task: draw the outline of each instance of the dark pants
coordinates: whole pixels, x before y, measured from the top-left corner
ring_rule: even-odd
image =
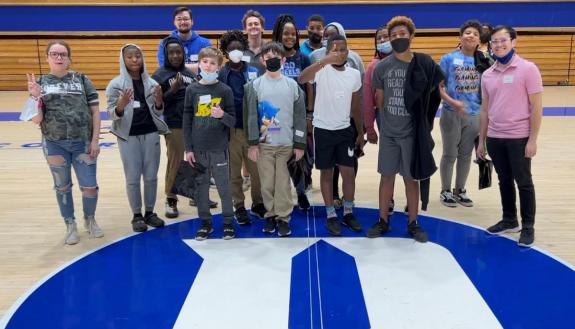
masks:
[[[214,178],[219,195],[221,200],[223,220],[224,224],[231,224],[234,217],[233,205],[230,187],[230,171],[228,151],[194,151],[196,161],[208,169],[205,173],[198,175],[197,179],[198,187],[195,199],[197,203],[198,213],[201,220],[207,221],[211,221],[212,217],[209,206],[209,199],[210,177]]]
[[[536,208],[535,189],[532,181],[531,168],[531,159],[525,157],[525,147],[529,138],[513,139],[492,138],[487,137],[487,150],[492,159],[496,171],[498,175],[502,206],[503,214],[503,220],[513,221],[517,221],[516,194],[514,182],[516,183],[519,191],[520,207],[523,228],[532,228],[534,225]]]

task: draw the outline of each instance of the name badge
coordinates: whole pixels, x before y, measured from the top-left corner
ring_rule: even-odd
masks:
[[[134,100],[133,103],[133,107],[134,109],[142,107],[141,106],[141,105],[139,101]]]
[[[248,62],[248,64],[251,60],[251,57],[247,55],[243,55],[245,56],[242,56],[241,61]]]
[[[211,95],[202,95],[201,97],[200,95],[199,102],[201,104],[209,104],[211,101]]]
[[[512,75],[505,75],[503,78],[503,82],[504,84],[508,84],[513,83],[514,79],[514,76]]]
[[[193,62],[197,62],[198,60],[198,54],[193,54],[189,56],[190,61]]]
[[[248,72],[248,78],[249,80],[253,80],[257,78],[257,72]]]
[[[459,66],[463,66],[464,62],[463,59],[459,58],[455,58],[453,61],[453,64]]]

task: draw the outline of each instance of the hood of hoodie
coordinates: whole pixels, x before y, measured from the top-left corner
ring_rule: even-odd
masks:
[[[180,39],[173,37],[169,37],[163,40],[164,63],[164,68],[177,71],[182,71],[185,69],[186,51]],[[173,66],[169,63],[168,54],[168,45],[171,44],[178,44],[182,51],[182,62],[179,67],[175,67]]]
[[[135,48],[139,49],[142,55],[142,60],[143,64],[141,77],[142,81],[147,82],[150,78],[150,77],[147,71],[146,66],[143,50],[138,46],[134,44],[126,44],[121,48],[120,53],[120,75],[123,79],[131,81],[132,79],[131,75],[129,73],[127,68],[123,57],[123,53],[124,49],[130,46],[137,47]]]
[[[189,42],[190,42],[194,40],[199,37],[199,34],[194,31],[191,31],[191,38],[187,40],[183,40],[179,35],[177,30],[173,30],[170,36],[176,38],[182,42],[182,43]]]
[[[338,31],[339,35],[340,35],[346,38],[347,39],[344,28],[343,27],[340,23],[336,22],[331,22],[325,26],[324,30],[331,26],[335,27]]]

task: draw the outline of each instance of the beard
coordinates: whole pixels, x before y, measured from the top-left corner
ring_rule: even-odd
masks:
[[[190,32],[191,31],[191,27],[188,27],[184,28],[178,28],[178,32],[182,34],[186,34]]]

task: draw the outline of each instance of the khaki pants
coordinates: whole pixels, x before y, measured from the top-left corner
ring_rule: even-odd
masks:
[[[277,220],[289,221],[291,213],[293,209],[293,201],[291,195],[291,183],[287,163],[293,153],[293,148],[290,146],[271,146],[260,143],[260,157],[257,163],[259,172],[262,173],[261,178],[261,188],[264,204],[267,211],[265,217],[278,216]]]
[[[235,208],[244,207],[245,198],[242,187],[243,183],[242,170],[242,165],[244,162],[250,175],[251,185],[251,196],[253,204],[258,204],[263,203],[260,181],[257,164],[254,162],[248,159],[247,154],[249,145],[248,145],[244,130],[240,129],[234,128],[230,130],[230,143],[229,147],[230,167],[230,179],[231,191],[233,202]]]
[[[165,193],[167,198],[177,199],[177,196],[171,192],[172,187],[173,185],[181,162],[184,158],[185,147],[184,142],[183,129],[170,129],[172,133],[165,135],[166,146],[167,150],[167,162],[165,180]]]

